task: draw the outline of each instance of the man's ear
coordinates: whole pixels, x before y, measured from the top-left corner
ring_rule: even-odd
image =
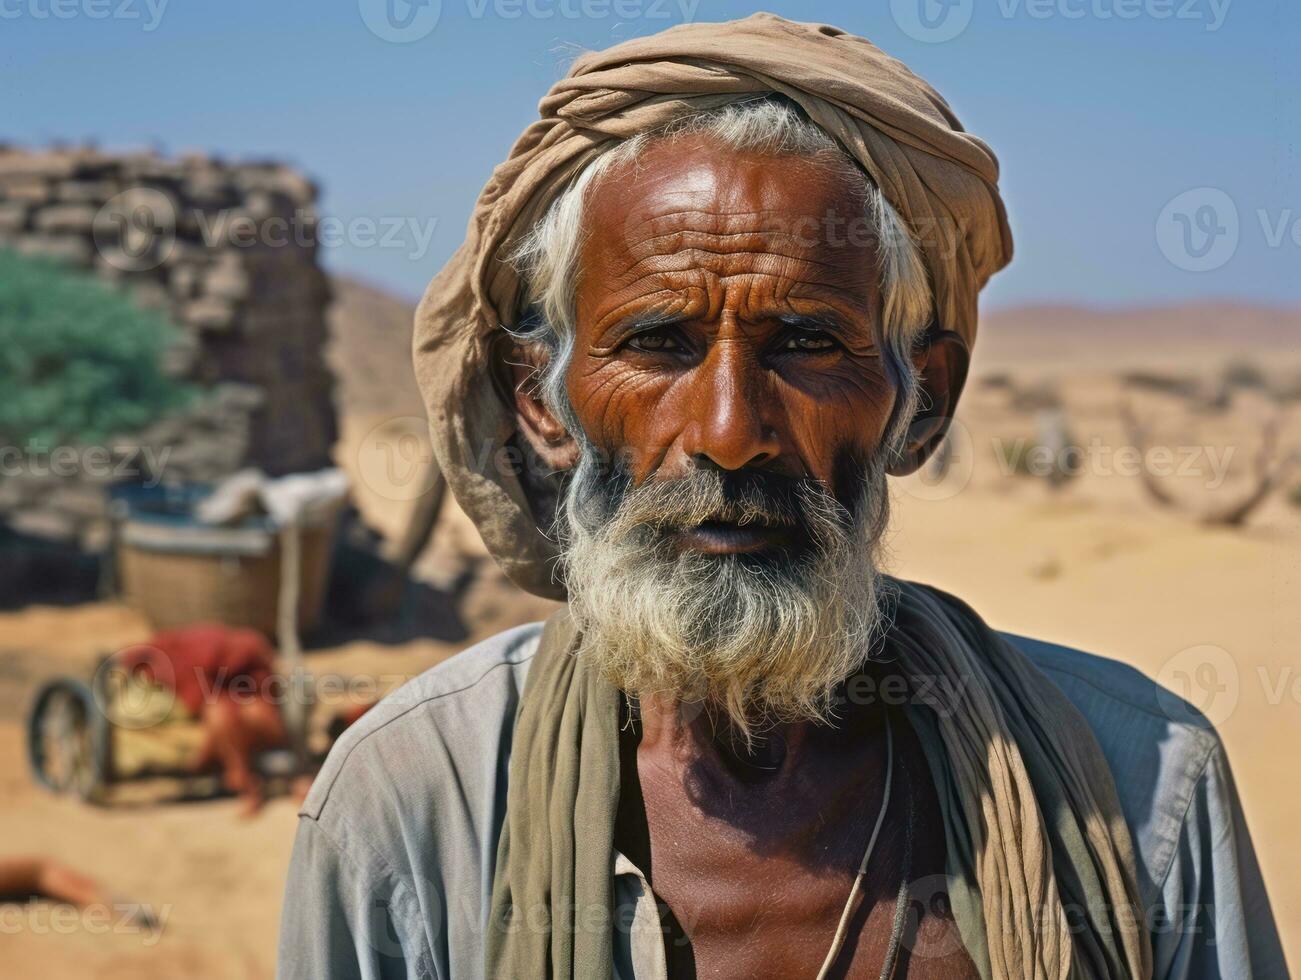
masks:
[[[918,404],[910,424],[902,452],[891,461],[887,471],[893,476],[905,476],[916,472],[939,446],[947,433],[966,380],[970,363],[970,352],[967,343],[956,333],[946,330],[929,333],[926,344],[914,356],[914,364],[919,380]]]
[[[502,345],[499,363],[508,382],[515,408],[518,426],[533,450],[546,466],[557,471],[569,469],[578,461],[578,444],[542,400],[539,381],[547,362],[547,355],[537,346],[511,340]]]

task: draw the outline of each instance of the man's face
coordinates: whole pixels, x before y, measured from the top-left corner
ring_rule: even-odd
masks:
[[[635,183],[617,169],[602,175],[588,197],[579,267],[574,351],[565,377],[571,423],[582,426],[578,463],[566,484],[558,530],[571,611],[582,630],[585,655],[625,692],[720,705],[743,730],[756,721],[826,717],[834,685],[862,662],[880,625],[880,579],[874,555],[887,515],[884,440],[896,399],[878,346],[879,292],[860,185],[826,160],[724,153],[704,142],[683,139],[653,145],[636,165]]]
[[[633,483],[672,481],[695,467],[820,482],[847,508],[852,508],[866,463],[879,453],[897,398],[879,347],[880,296],[874,244],[865,230],[862,185],[823,158],[734,153],[696,136],[652,144],[632,166],[618,167],[599,178],[587,199],[576,298],[576,344],[566,379],[571,406],[591,446],[626,469]],[[717,555],[761,551],[784,544],[781,524],[710,522],[676,535],[679,549]]]

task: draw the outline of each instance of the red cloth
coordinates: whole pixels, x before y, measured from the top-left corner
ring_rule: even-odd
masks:
[[[128,671],[139,671],[154,682],[173,690],[182,704],[194,714],[201,714],[205,701],[233,687],[242,695],[269,693],[274,664],[274,652],[268,640],[257,630],[214,624],[199,624],[158,632],[147,643],[130,647],[121,654],[121,666]]]

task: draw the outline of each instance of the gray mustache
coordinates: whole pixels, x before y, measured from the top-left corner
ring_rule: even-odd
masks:
[[[683,476],[663,481],[650,481],[633,488],[630,480],[600,481],[607,518],[616,524],[615,533],[636,528],[664,531],[689,528],[710,522],[802,529],[814,538],[845,531],[853,524],[850,514],[825,485],[813,480],[792,478],[766,473],[725,472],[696,467]]]

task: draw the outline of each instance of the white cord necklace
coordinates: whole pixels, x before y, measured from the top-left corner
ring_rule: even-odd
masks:
[[[884,821],[889,804],[893,779],[894,757],[893,734],[890,714],[885,714],[887,764],[882,803],[839,922],[831,947],[817,976],[817,980],[826,980],[830,970],[843,948],[850,919],[865,878],[869,862]]]

